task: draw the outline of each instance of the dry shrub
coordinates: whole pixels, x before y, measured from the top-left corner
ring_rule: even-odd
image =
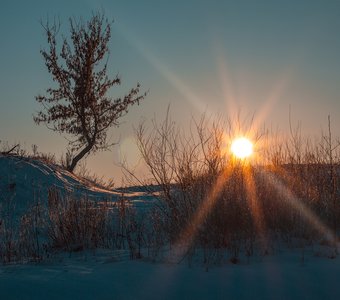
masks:
[[[95,203],[86,197],[79,199],[71,195],[61,196],[59,192],[54,189],[50,189],[48,197],[48,213],[49,219],[48,236],[54,248],[63,249],[70,251],[79,251],[84,249],[95,248],[102,244],[102,243],[105,238],[105,230],[107,219],[107,207],[103,206],[99,208]]]
[[[172,247],[187,249],[181,254],[190,256],[197,249],[204,249],[204,261],[209,261],[217,249],[226,249],[233,261],[237,261],[241,251],[248,256],[258,250],[262,253],[268,253],[275,243],[283,240],[294,246],[309,244],[324,239],[326,232],[311,221],[310,215],[331,230],[335,238],[338,230],[336,220],[340,217],[339,206],[340,191],[336,184],[339,173],[339,156],[336,152],[338,144],[332,140],[330,128],[328,135],[323,135],[320,142],[313,143],[308,139],[302,138],[299,128],[291,131],[291,135],[285,139],[257,133],[252,134],[253,139],[262,146],[270,146],[261,150],[262,159],[251,164],[245,161],[238,161],[226,153],[224,142],[226,132],[231,138],[235,131],[233,122],[223,122],[219,120],[212,122],[204,117],[198,122],[194,121],[188,137],[170,118],[168,113],[165,121],[161,123],[153,122],[151,130],[142,123],[136,131],[137,142],[144,161],[148,169],[151,181],[145,182],[136,178],[147,189],[150,183],[159,185],[161,192],[152,194],[159,200],[153,214],[159,217],[154,218],[153,227],[162,232],[164,238],[152,239],[149,245],[156,249],[168,244]]]

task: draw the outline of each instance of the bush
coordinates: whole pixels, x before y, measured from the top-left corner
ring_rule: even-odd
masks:
[[[339,156],[336,152],[337,145],[333,145],[330,129],[329,136],[322,136],[321,142],[311,143],[309,139],[303,139],[298,128],[291,131],[290,137],[280,140],[277,136],[273,138],[268,132],[254,133],[250,124],[249,131],[242,134],[249,135],[255,142],[256,152],[252,161],[236,159],[225,151],[240,122],[224,122],[220,120],[211,122],[204,117],[198,122],[195,121],[189,137],[167,116],[163,123],[154,122],[150,131],[142,123],[136,131],[138,145],[144,161],[148,169],[152,184],[160,185],[161,193],[153,193],[160,200],[156,210],[160,217],[155,220],[158,230],[162,230],[165,238],[157,241],[163,245],[169,244],[180,258],[186,255],[190,256],[198,249],[203,249],[205,262],[218,249],[225,249],[235,262],[241,252],[251,256],[256,249],[262,253],[268,253],[276,241],[285,241],[290,245],[295,241],[300,241],[294,245],[303,245],[324,239],[336,239],[338,229],[336,221],[340,216],[338,201],[340,192],[335,184],[339,174]],[[150,183],[136,179],[147,188]]]

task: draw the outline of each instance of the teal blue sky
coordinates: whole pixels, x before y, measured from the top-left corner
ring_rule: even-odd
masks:
[[[110,18],[114,19],[110,44],[111,53],[109,63],[111,75],[120,74],[124,83],[120,88],[111,90],[112,95],[121,95],[138,81],[144,90],[149,90],[148,96],[140,106],[134,107],[124,119],[120,128],[112,130],[112,139],[121,142],[111,152],[99,154],[88,160],[88,167],[98,174],[116,178],[120,183],[121,173],[116,164],[121,158],[121,152],[125,153],[127,159],[134,163],[133,136],[132,126],[136,126],[142,119],[163,118],[170,103],[173,118],[184,127],[192,116],[198,116],[203,112],[231,115],[240,109],[244,115],[255,114],[268,126],[279,127],[283,132],[289,129],[289,108],[294,122],[301,122],[303,132],[309,135],[318,135],[327,125],[327,115],[331,114],[335,136],[340,134],[340,1],[202,1],[198,0],[148,1],[69,1],[33,1],[2,0],[0,12],[0,140],[11,143],[20,142],[29,150],[34,143],[38,145],[40,151],[55,153],[58,158],[67,144],[64,138],[42,126],[33,125],[32,114],[40,108],[33,97],[53,84],[44,65],[39,50],[47,46],[42,28],[39,21],[58,17],[62,21],[61,33],[67,34],[69,16],[88,18],[92,11],[101,10]]]

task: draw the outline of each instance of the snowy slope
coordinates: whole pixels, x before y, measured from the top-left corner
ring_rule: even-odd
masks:
[[[0,156],[0,203],[9,199],[15,204],[16,208],[25,210],[29,205],[37,201],[44,203],[47,201],[48,190],[51,188],[56,188],[61,191],[66,191],[72,194],[81,195],[85,195],[94,200],[100,200],[117,201],[122,194],[138,206],[142,204],[146,201],[150,201],[150,198],[144,192],[132,192],[120,190],[114,191],[105,190],[90,184],[78,177],[56,165],[45,163],[39,160],[14,156]]]
[[[31,203],[33,203],[38,200],[44,202],[47,200],[47,193],[50,188],[56,188],[60,190],[65,190],[71,193],[82,193],[94,197],[101,198],[106,197],[113,200],[117,198],[118,193],[106,191],[97,191],[94,187],[90,187],[81,182],[77,177],[70,173],[55,165],[43,163],[42,161],[14,156],[0,156],[0,186],[1,198],[6,199],[11,198],[14,203],[18,206],[24,208]]]

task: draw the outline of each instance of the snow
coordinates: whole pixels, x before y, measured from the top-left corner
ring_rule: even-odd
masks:
[[[230,263],[210,268],[207,272],[203,266],[197,265],[190,267],[186,264],[154,263],[142,260],[132,261],[123,256],[119,257],[113,252],[99,251],[95,253],[76,253],[71,256],[55,257],[49,261],[35,265],[17,265],[1,266],[0,271],[0,290],[2,299],[141,299],[337,299],[340,292],[338,281],[340,274],[340,261],[336,259],[329,259],[318,257],[311,257],[302,265],[299,253],[284,253],[257,258],[247,264],[234,265]]]
[[[111,191],[100,189],[97,187],[87,185],[78,177],[56,165],[48,164],[36,159],[26,158],[15,156],[0,156],[0,179],[2,190],[6,191],[6,187],[12,183],[16,183],[16,198],[22,200],[32,200],[32,191],[40,190],[44,193],[49,188],[53,186],[61,189],[65,189],[74,192],[82,192],[94,196],[119,196],[118,192]]]
[[[37,264],[36,263],[0,265],[0,299],[132,299],[338,299],[340,294],[340,262],[339,258],[330,259],[322,251],[318,257],[317,251],[307,248],[303,262],[301,250],[281,250],[271,255],[251,257],[249,262],[243,258],[236,266],[226,259],[219,265],[214,265],[207,268],[200,263],[189,266],[187,260],[183,260],[179,263],[170,262],[166,258],[161,262],[154,262],[146,259],[130,260],[128,250],[97,250],[72,253],[57,253]],[[20,208],[34,199],[39,189],[41,197],[45,199],[47,189],[52,186],[89,194],[91,197],[99,199],[107,197],[113,201],[117,200],[122,190],[108,191],[84,185],[77,177],[56,166],[45,164],[37,160],[0,156],[0,201],[10,195]],[[137,208],[145,206],[150,201],[144,192],[131,190],[127,195],[135,204]]]
[[[49,188],[56,188],[61,191],[66,191],[72,194],[85,195],[91,199],[96,200],[117,201],[124,192],[124,197],[130,200],[132,204],[139,206],[145,202],[153,202],[145,192],[130,192],[123,189],[115,190],[109,190],[94,186],[69,172],[56,165],[45,163],[37,159],[26,158],[15,156],[0,156],[0,201],[11,198],[16,204],[17,211],[25,211],[29,205],[37,201],[47,202],[47,193]]]

